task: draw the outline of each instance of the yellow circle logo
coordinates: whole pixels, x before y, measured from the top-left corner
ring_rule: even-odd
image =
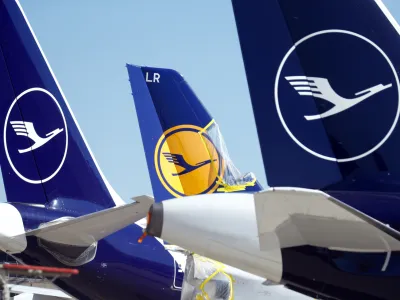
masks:
[[[214,192],[218,186],[218,176],[222,177],[223,171],[223,164],[219,153],[210,139],[205,133],[200,134],[202,128],[194,125],[180,125],[167,130],[161,137],[156,146],[154,157],[155,165],[157,174],[162,184],[170,193],[176,197],[210,193]]]

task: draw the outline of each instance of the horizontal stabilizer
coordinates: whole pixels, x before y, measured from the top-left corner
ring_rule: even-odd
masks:
[[[278,237],[280,248],[308,245],[338,250],[360,252],[388,252],[400,250],[400,233],[395,230],[364,214],[321,191],[296,188],[272,188],[266,191],[255,194],[255,207],[260,246],[260,250],[265,251],[270,250],[271,246],[276,247],[273,242]]]
[[[133,199],[137,202],[108,209],[65,221],[59,219],[44,224],[39,228],[26,233],[27,236],[35,236],[48,241],[62,244],[78,246],[88,246],[97,241],[145,217],[150,207],[154,202],[153,198],[149,196],[140,196]]]

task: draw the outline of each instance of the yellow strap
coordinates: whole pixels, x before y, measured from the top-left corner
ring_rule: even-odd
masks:
[[[220,185],[222,185],[222,187],[218,188],[217,191],[222,192],[226,192],[226,193],[230,192],[241,191],[246,189],[246,187],[255,185],[256,179],[251,180],[253,181],[240,185],[229,185],[222,181],[222,182],[220,181],[216,182]]]
[[[211,125],[215,123],[215,120],[213,119],[199,132],[203,133],[207,132],[206,131]]]
[[[240,185],[230,185],[226,184],[224,180],[220,176],[213,160],[213,157],[204,139],[204,135],[203,135],[210,126],[216,122],[213,118],[203,129],[199,131],[200,137],[202,141],[204,146],[206,149],[211,160],[211,164],[214,169],[215,172],[218,180],[217,183],[218,184],[222,186],[217,189],[217,191],[222,192],[226,192],[226,193],[230,192],[241,191],[246,189],[246,187],[255,185],[256,179],[254,179],[250,182]]]
[[[233,288],[233,284],[234,280],[232,276],[224,271],[225,267],[225,265],[217,261],[195,254],[192,256],[196,256],[199,260],[201,260],[205,262],[209,262],[215,265],[216,269],[212,274],[203,281],[199,287],[201,294],[197,294],[196,296],[196,300],[210,300],[208,293],[204,289],[206,284],[219,273],[220,273],[228,277],[230,290],[230,294],[228,300],[232,300],[234,299]]]

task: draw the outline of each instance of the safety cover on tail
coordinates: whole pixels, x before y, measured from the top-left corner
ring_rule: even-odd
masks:
[[[398,125],[400,107],[398,70],[400,63],[400,49],[399,26],[380,0],[305,0],[301,1],[283,0],[254,2],[250,5],[244,0],[232,0],[250,92],[268,183],[272,186],[292,186],[328,190],[399,191],[400,165],[399,154],[400,132]]]
[[[156,68],[127,65],[132,90],[153,190],[156,201],[161,201],[169,198],[219,192],[247,192],[260,190],[260,186],[253,173],[241,174],[230,158],[217,124],[202,104],[183,77],[176,71],[169,69]]]
[[[19,202],[39,204],[49,204],[59,208],[72,208],[79,199],[81,208],[85,206],[89,212],[123,203],[105,179],[93,156],[57,81],[27,20],[18,1],[12,0],[2,0],[0,4],[0,85],[1,96],[0,105],[0,118],[2,122],[1,139],[3,146],[0,152],[0,162],[8,202]],[[84,201],[89,205],[83,205]]]

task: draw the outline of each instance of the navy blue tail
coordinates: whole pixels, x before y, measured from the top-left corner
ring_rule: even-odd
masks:
[[[127,65],[143,142],[155,200],[159,201],[175,197],[218,192],[257,191],[261,188],[253,175],[241,176],[230,160],[217,125],[185,80],[178,72],[170,69],[143,67]]]
[[[66,100],[18,2],[14,0],[0,0],[0,89],[1,93],[0,106],[0,118],[3,122],[2,139],[4,146],[0,153],[0,160],[6,193],[7,201],[29,203],[66,206],[77,205],[74,200],[89,203],[99,208],[111,207],[122,202],[109,185],[100,171]],[[81,209],[75,206],[75,210]]]
[[[244,0],[232,0],[237,26],[268,183],[272,186],[291,186],[330,190],[399,191],[400,167],[399,151],[400,147],[400,133],[398,124],[400,108],[398,68],[400,64],[400,48],[399,27],[380,0],[305,0],[301,1],[281,0],[253,2],[251,6]]]

